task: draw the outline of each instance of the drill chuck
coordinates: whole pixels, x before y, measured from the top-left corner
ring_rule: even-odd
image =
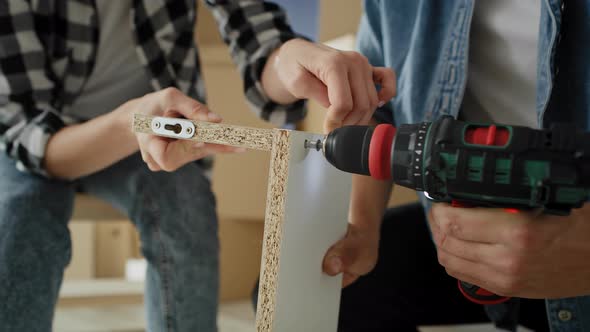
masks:
[[[342,171],[357,174],[370,175],[368,160],[368,155],[370,143],[374,128],[366,126],[345,126],[334,130],[324,139],[323,151],[326,158],[330,163]]]
[[[330,163],[339,169],[346,172],[371,176],[382,180],[391,179],[391,154],[396,128],[390,125],[384,124],[375,127],[363,126],[347,126],[336,129],[329,134],[325,139],[323,146],[323,151],[326,158]]]
[[[326,136],[322,146],[325,157],[333,165],[344,172],[367,175],[380,180],[394,180],[399,184],[416,190],[423,191],[422,171],[426,135],[431,123],[421,123],[419,124],[403,125],[398,128],[388,124],[380,124],[375,127],[365,126],[347,126],[336,129]],[[315,148],[319,143],[310,142],[306,144],[306,148]]]

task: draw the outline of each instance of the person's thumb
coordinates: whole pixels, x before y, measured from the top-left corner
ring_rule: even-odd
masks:
[[[343,258],[342,242],[345,240],[343,239],[337,243],[329,249],[324,258],[323,263],[323,271],[327,274],[331,276],[335,276],[342,272],[344,267]]]
[[[379,67],[373,67],[373,76],[374,82],[380,85],[380,89],[378,95],[380,106],[387,102],[396,95],[396,79],[395,72],[389,68]]]
[[[358,268],[359,263],[358,259],[355,255],[351,255],[351,250],[344,250],[343,242],[347,239],[343,239],[330,249],[324,258],[323,267],[324,272],[330,276],[334,276],[342,273],[342,287],[346,287],[355,282],[361,274],[355,272]]]

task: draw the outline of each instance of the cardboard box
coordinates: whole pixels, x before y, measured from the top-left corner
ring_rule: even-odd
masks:
[[[100,221],[119,220],[126,219],[126,216],[121,212],[113,207],[108,203],[96,197],[86,194],[76,194],[72,220]]]
[[[76,220],[70,222],[68,226],[70,230],[70,234],[72,245],[72,257],[70,262],[64,272],[64,280],[70,280],[89,279],[94,277],[95,273],[95,226],[94,222],[86,220]]]
[[[363,10],[362,5],[362,1],[358,0],[320,0],[319,25],[319,33],[318,40],[323,42],[331,40],[347,34],[356,34]]]
[[[202,47],[203,46],[212,44],[217,45],[225,45],[223,41],[219,32],[217,23],[210,12],[205,4],[201,1],[197,1],[198,10],[197,11],[196,33],[195,36],[198,41],[198,46]]]
[[[100,222],[96,226],[96,278],[124,278],[125,274],[125,266],[127,259],[132,258],[134,251],[133,232],[135,232],[134,226],[127,220],[121,220],[117,221]]]
[[[220,300],[227,301],[249,298],[259,275],[262,249],[263,229],[263,222],[255,222],[233,219],[220,219],[219,224],[220,233],[219,231],[221,249],[220,256]]]

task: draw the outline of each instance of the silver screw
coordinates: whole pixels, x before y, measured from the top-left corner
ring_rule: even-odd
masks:
[[[154,121],[154,127],[157,129],[161,128],[160,127],[160,123],[156,121],[155,123]]]
[[[320,151],[322,148],[322,144],[321,140],[313,141],[311,141],[306,139],[304,143],[304,147],[307,149],[314,149],[318,151]]]
[[[187,127],[186,129],[186,133],[190,135],[191,133],[192,135],[192,128],[191,127]]]

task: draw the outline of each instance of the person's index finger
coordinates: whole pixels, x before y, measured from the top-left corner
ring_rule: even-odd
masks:
[[[207,114],[207,121],[213,122],[217,123],[222,122],[222,117],[216,113],[210,112],[208,113]]]
[[[373,78],[375,83],[379,84],[381,88],[378,93],[379,100],[382,102],[387,102],[396,95],[396,80],[395,73],[391,69],[383,67],[375,67],[373,70]]]
[[[176,88],[168,88],[162,91],[161,102],[162,100],[162,106],[164,110],[171,110],[188,119],[200,121],[208,121],[208,116],[206,115],[210,112],[207,106],[194,99],[187,96]]]
[[[508,236],[507,232],[523,223],[525,219],[521,216],[512,214],[506,212],[501,209],[483,208],[462,208],[452,207],[448,206],[435,206],[432,211],[435,222],[440,229],[450,235],[459,239],[467,241],[487,243],[498,243]]]

